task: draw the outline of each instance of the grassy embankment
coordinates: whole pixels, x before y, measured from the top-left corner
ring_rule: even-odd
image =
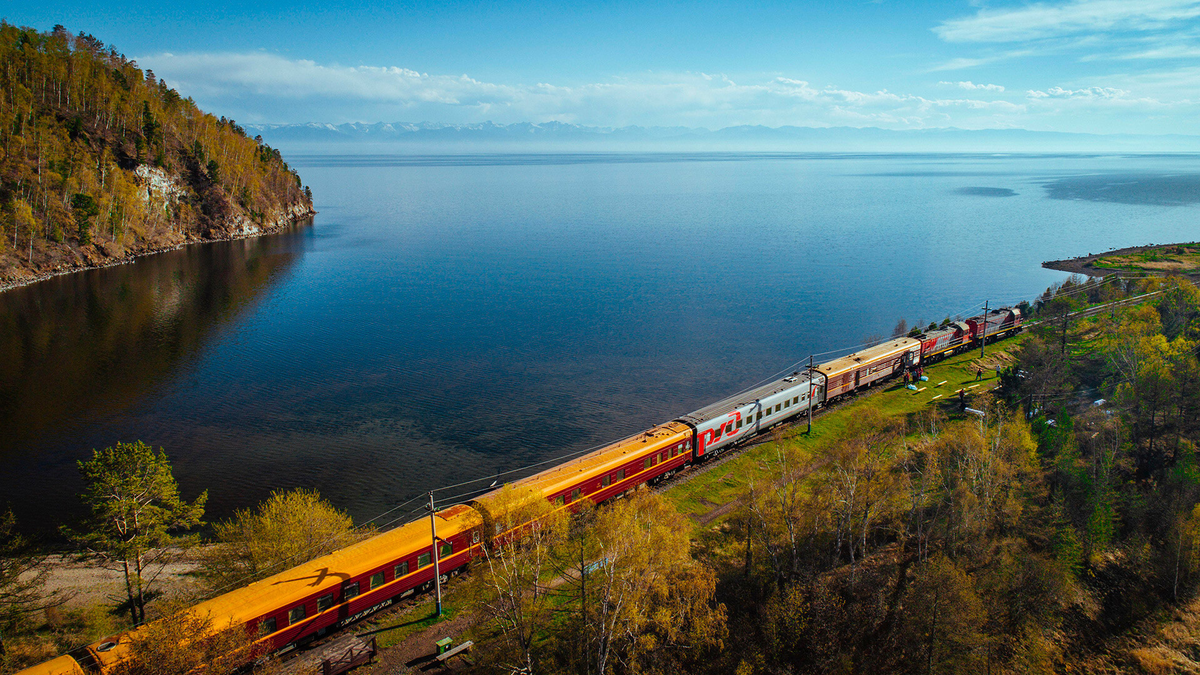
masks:
[[[878,390],[841,402],[814,419],[812,434],[808,434],[803,419],[781,431],[810,462],[819,461],[817,454],[822,444],[842,433],[851,419],[865,409],[873,408],[890,417],[913,415],[931,406],[945,406],[943,412],[950,414],[959,413],[957,391],[968,387],[968,404],[971,395],[999,386],[995,365],[1008,363],[1010,350],[1025,339],[1023,334],[987,346],[982,362],[977,349],[947,358],[926,369],[927,382],[920,382],[916,392],[909,389],[898,379],[887,382]],[[683,513],[691,517],[699,528],[716,524],[733,510],[728,508],[741,497],[752,482],[766,479],[768,470],[763,461],[776,451],[776,440],[744,449],[739,455],[716,468],[667,490],[664,495]],[[984,371],[981,381],[975,381],[976,368],[982,366]]]
[[[1149,247],[1137,251],[1116,255],[1100,255],[1091,263],[1091,267],[1124,271],[1146,272],[1152,274],[1183,274],[1190,275],[1200,273],[1200,243],[1183,243]]]

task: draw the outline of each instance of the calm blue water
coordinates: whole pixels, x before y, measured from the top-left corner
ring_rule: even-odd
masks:
[[[815,354],[888,333],[900,317],[920,323],[1034,296],[1065,275],[1040,268],[1041,261],[1137,244],[1199,239],[1200,167],[1196,157],[1068,156],[870,156],[721,154],[422,157],[293,157],[321,211],[312,226],[257,240],[200,246],[0,294],[0,502],[10,502],[26,528],[44,530],[77,514],[75,461],[114,441],[139,439],[167,449],[186,497],[208,488],[211,517],[224,517],[280,488],[315,487],[361,522],[429,488],[510,469],[617,438],[725,396]]]

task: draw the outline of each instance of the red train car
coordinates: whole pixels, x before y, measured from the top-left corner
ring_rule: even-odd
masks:
[[[970,344],[971,338],[971,329],[969,325],[963,322],[953,322],[941,328],[917,335],[917,339],[921,341],[922,364],[933,358],[955,353],[964,346]]]
[[[965,323],[969,326],[972,341],[999,339],[1018,330],[1024,321],[1020,310],[1016,308],[998,308],[990,311],[986,314],[967,319]]]

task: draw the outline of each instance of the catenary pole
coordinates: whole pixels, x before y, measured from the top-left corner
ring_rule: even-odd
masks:
[[[988,314],[989,308],[988,301],[985,300],[985,302],[983,327],[981,339],[981,350],[980,359],[984,358],[984,351],[986,343],[988,320]],[[982,368],[981,364],[980,368]]]
[[[438,539],[436,528],[436,514],[435,510],[433,492],[429,491],[429,503],[431,523],[432,547],[432,556],[434,565],[436,597],[436,610],[435,615],[439,617],[442,615],[442,598],[440,582],[440,567],[439,562]]]
[[[809,384],[808,407],[807,413],[808,421],[808,426],[807,433],[811,436],[814,400],[813,399],[813,383],[814,379],[813,372],[813,356],[810,354],[809,368],[808,372]]]

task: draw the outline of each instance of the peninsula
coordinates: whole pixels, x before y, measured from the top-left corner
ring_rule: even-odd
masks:
[[[59,25],[47,32],[0,23],[0,117],[0,291],[61,273],[106,265],[190,243],[252,236],[279,230],[313,214],[311,192],[275,150],[231,120],[206,113],[154,75],[90,34],[72,35]]]
[[[1102,253],[1061,260],[1043,262],[1043,267],[1060,271],[1091,276],[1104,276],[1118,272],[1130,272],[1146,274],[1152,276],[1181,275],[1195,279],[1200,276],[1200,243],[1151,244],[1112,250]]]

